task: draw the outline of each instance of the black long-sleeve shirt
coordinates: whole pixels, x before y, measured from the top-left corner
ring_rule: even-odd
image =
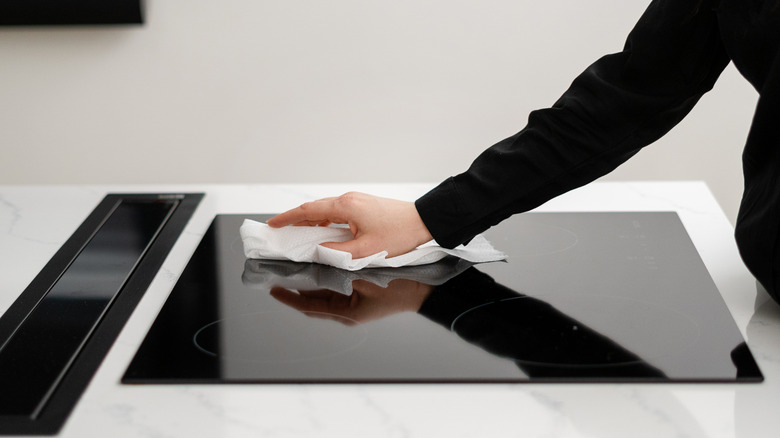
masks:
[[[609,172],[639,151],[665,134],[687,115],[703,94],[709,91],[730,60],[759,92],[760,97],[743,156],[745,190],[736,228],[737,239],[742,256],[750,270],[776,298],[780,295],[780,261],[778,240],[780,225],[780,0],[654,0],[629,35],[622,51],[599,59],[574,80],[570,87],[551,108],[531,112],[525,129],[484,151],[464,173],[448,179],[416,202],[418,211],[437,242],[444,246],[456,246],[513,214],[530,210],[563,193],[592,181]]]

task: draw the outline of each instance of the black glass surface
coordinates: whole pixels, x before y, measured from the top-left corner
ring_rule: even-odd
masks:
[[[529,213],[513,217],[484,234],[496,248],[508,253],[508,261],[473,265],[451,257],[427,266],[392,269],[365,269],[353,273],[320,265],[245,259],[238,230],[245,217],[263,221],[269,216],[217,215],[123,377],[124,383],[253,383],[426,382],[720,382],[759,381],[763,378],[712,280],[675,212],[642,213]]]
[[[176,204],[172,201],[139,202],[121,201],[67,268],[7,341],[0,348],[0,411],[2,415],[35,417],[57,385],[108,308]]]

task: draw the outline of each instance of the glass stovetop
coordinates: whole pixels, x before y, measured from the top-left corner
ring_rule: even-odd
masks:
[[[763,380],[760,371],[676,213],[669,212],[632,213],[529,213],[515,216],[484,234],[494,246],[508,254],[508,261],[474,265],[450,258],[429,266],[350,272],[319,265],[245,259],[238,230],[244,218],[265,221],[265,215],[217,215],[124,375],[123,383],[366,383],[541,382],[730,382]]]

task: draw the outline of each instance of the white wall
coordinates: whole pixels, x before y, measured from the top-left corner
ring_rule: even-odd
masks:
[[[0,184],[55,183],[342,182],[435,182],[463,170],[482,149],[523,128],[529,111],[550,105],[580,71],[601,55],[620,50],[626,35],[650,0],[146,0],[147,23],[140,27],[78,28],[0,28],[0,145],[4,153],[0,165]],[[716,87],[676,130],[607,178],[625,180],[706,179],[733,221],[742,187],[739,157],[756,100],[756,94],[730,66]]]

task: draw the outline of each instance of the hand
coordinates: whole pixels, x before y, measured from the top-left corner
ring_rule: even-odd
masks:
[[[352,282],[353,290],[352,295],[345,295],[331,290],[294,291],[279,287],[272,288],[270,294],[279,301],[311,317],[325,319],[331,319],[346,325],[360,324],[384,318],[394,314],[405,312],[417,312],[433,289],[433,286],[407,279],[395,279],[390,282],[386,289],[365,280],[357,280]]]
[[[307,203],[269,219],[266,224],[277,229],[286,225],[307,226],[327,226],[331,224],[348,224],[355,239],[344,242],[333,242],[323,243],[325,247],[351,253],[354,258],[362,258],[383,251],[388,251],[388,258],[407,253],[422,244],[432,240],[432,236],[420,217],[413,203],[352,192],[335,198],[327,198]]]

